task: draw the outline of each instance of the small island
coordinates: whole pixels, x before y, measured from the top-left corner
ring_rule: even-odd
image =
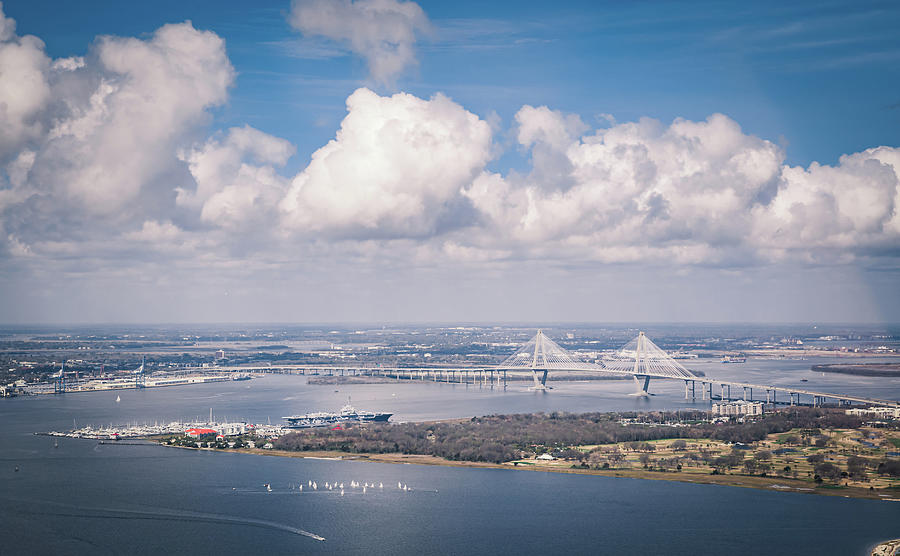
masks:
[[[836,373],[861,376],[882,377],[900,377],[900,363],[895,362],[889,363],[879,363],[847,364],[843,363],[837,364],[832,364],[812,365],[811,370],[815,372],[821,372]]]

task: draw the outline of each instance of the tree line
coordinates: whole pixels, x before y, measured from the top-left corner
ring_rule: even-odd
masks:
[[[637,413],[633,412],[572,414],[560,412],[529,414],[493,415],[461,421],[385,424],[346,424],[342,430],[307,429],[287,434],[273,441],[275,449],[294,451],[338,451],[360,453],[398,453],[438,456],[449,460],[500,463],[518,459],[524,456],[549,452],[564,456],[563,451],[573,446],[620,443],[636,443],[632,449],[647,450],[647,441],[678,438],[691,439],[709,438],[731,443],[750,443],[764,439],[768,434],[785,432],[792,429],[855,428],[861,425],[860,418],[820,408],[791,408],[740,423],[715,424],[703,421],[707,415],[697,411]]]

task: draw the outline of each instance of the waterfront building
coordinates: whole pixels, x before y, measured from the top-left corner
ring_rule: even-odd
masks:
[[[845,413],[849,415],[864,417],[875,417],[885,419],[900,419],[900,407],[873,407],[869,408],[860,408],[848,409]]]
[[[218,433],[224,436],[237,436],[243,434],[248,431],[245,423],[222,423],[215,426]]]
[[[712,415],[725,416],[763,415],[764,411],[764,404],[761,402],[755,402],[740,400],[738,401],[713,403],[711,411]]]
[[[216,435],[220,434],[214,429],[206,428],[190,428],[185,431],[185,436],[192,438],[199,438],[205,435]]]

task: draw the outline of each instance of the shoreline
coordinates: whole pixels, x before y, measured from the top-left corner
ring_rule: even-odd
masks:
[[[840,497],[900,502],[900,491],[869,490],[864,488],[848,486],[844,487],[820,486],[805,480],[779,477],[768,477],[734,474],[724,474],[694,473],[689,471],[665,472],[640,469],[611,469],[607,470],[585,469],[536,464],[515,465],[511,462],[499,464],[487,462],[453,461],[435,456],[393,453],[379,454],[368,454],[344,452],[316,451],[296,452],[270,449],[250,448],[223,450],[174,446],[157,443],[158,446],[226,453],[321,460],[370,462],[377,463],[425,465],[452,467],[516,470],[637,479],[670,481],[687,483],[716,485]]]

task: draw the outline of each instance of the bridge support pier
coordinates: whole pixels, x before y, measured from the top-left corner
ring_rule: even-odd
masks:
[[[636,391],[633,395],[638,396],[645,397],[650,395],[648,389],[649,388],[650,376],[643,375],[639,377],[638,375],[633,375],[634,383],[635,381]],[[644,379],[642,385],[640,378]]]
[[[536,390],[543,390],[550,389],[546,386],[546,382],[549,370],[545,368],[541,369],[532,368],[534,384],[533,388]],[[538,377],[538,372],[543,371],[540,380]]]

